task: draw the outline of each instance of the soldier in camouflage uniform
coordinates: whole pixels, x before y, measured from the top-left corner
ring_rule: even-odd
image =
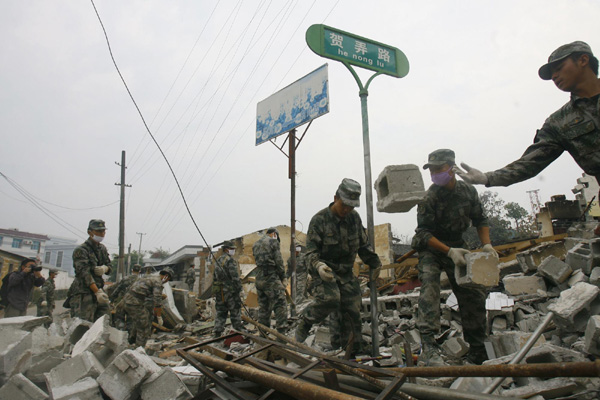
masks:
[[[192,265],[188,270],[186,274],[186,280],[185,280],[188,285],[189,291],[193,291],[194,287],[195,279],[195,272],[194,265]]]
[[[578,164],[589,175],[594,176],[600,184],[600,81],[598,77],[598,60],[587,43],[577,41],[560,47],[550,55],[547,63],[538,70],[539,76],[544,80],[552,80],[559,89],[571,94],[570,101],[549,117],[535,136],[534,143],[527,148],[521,158],[498,170],[484,173],[463,163],[462,166],[467,172],[457,171],[464,180],[472,184],[483,184],[487,186],[508,186],[534,177],[561,155],[564,151],[568,151]],[[600,224],[595,231],[596,235],[600,235]]]
[[[114,309],[113,318],[113,325],[120,329],[126,328],[126,325],[130,325],[130,321],[127,321],[126,314],[124,308],[124,302],[122,301],[125,295],[134,282],[139,278],[141,267],[139,264],[135,264],[132,268],[132,273],[117,283],[111,286],[111,288],[107,290],[109,298]]]
[[[162,296],[163,284],[171,280],[174,274],[169,266],[160,271],[159,276],[154,275],[144,276],[135,281],[123,299],[125,312],[131,320],[132,324],[129,334],[129,343],[138,346],[144,347],[152,331],[152,324],[153,316],[157,316],[158,324],[162,326]]]
[[[296,293],[295,304],[298,305],[307,298],[306,294],[307,278],[308,280],[305,258],[301,251],[302,250],[300,245],[295,246],[296,264]],[[290,281],[292,272],[291,267],[291,256],[287,261],[287,267],[286,276]]]
[[[37,316],[48,316],[52,317],[52,313],[55,308],[55,284],[54,280],[58,272],[59,271],[54,270],[50,270],[48,279],[46,279],[41,288],[41,292],[36,304],[37,306]]]
[[[423,168],[429,169],[433,183],[428,189],[425,201],[418,206],[418,226],[411,245],[419,254],[419,279],[422,283],[418,305],[417,326],[420,332],[423,346],[421,361],[430,367],[443,365],[434,337],[440,331],[440,275],[442,270],[446,272],[458,301],[465,340],[471,345],[467,358],[472,362],[480,364],[487,358],[484,346],[484,340],[486,336],[486,317],[485,302],[486,296],[485,291],[458,286],[455,279],[455,265],[464,266],[466,262],[464,257],[469,251],[463,248],[465,244],[462,235],[472,223],[476,228],[484,251],[497,255],[490,243],[488,222],[483,210],[477,191],[472,185],[457,180],[453,170],[455,155],[452,150],[440,149],[429,154],[428,161]]]
[[[227,317],[229,312],[232,325],[234,329],[240,331],[244,328],[241,318],[241,296],[242,286],[239,275],[237,262],[233,257],[236,249],[232,241],[225,241],[222,246],[223,253],[219,258],[213,274],[213,293],[215,297],[215,301],[216,315],[214,329],[214,337],[222,337]]]
[[[108,296],[103,290],[104,284],[103,275],[110,274],[111,270],[108,252],[105,246],[101,244],[106,232],[105,221],[97,219],[89,221],[88,230],[89,238],[81,245],[76,248],[73,253],[73,263],[75,271],[75,278],[70,288],[70,304],[72,316],[93,322],[103,315],[110,315],[110,304]]]
[[[258,298],[259,309],[258,322],[268,327],[271,325],[271,313],[275,312],[276,327],[279,332],[285,334],[288,326],[287,321],[287,309],[285,293],[285,270],[282,257],[280,250],[279,235],[276,228],[269,228],[264,236],[261,237],[253,246],[253,253],[258,270],[256,277],[256,286]]]
[[[373,270],[373,276],[377,278],[381,265],[380,259],[371,247],[360,217],[354,209],[360,205],[361,184],[351,179],[345,178],[339,186],[334,198],[334,202],[311,218],[307,235],[306,262],[313,281],[311,285],[315,298],[302,313],[296,332],[296,340],[302,342],[306,339],[313,324],[320,323],[333,311],[339,311],[343,317],[351,323],[354,340],[353,354],[362,351],[361,319],[360,315],[361,297],[359,282],[352,269],[357,255]]]

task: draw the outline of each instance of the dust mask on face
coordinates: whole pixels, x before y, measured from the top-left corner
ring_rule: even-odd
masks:
[[[103,241],[104,237],[102,236],[93,235],[92,239],[96,242],[99,243],[101,243]]]
[[[228,249],[227,251],[230,256],[234,256],[235,254],[235,249]]]

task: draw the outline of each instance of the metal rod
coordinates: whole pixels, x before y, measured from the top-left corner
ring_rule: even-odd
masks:
[[[295,302],[297,298],[296,293],[297,293],[296,258],[295,250],[296,244],[296,231],[295,227],[296,217],[296,184],[295,180],[296,172],[296,151],[295,136],[296,130],[292,129],[289,133],[289,177],[291,185],[291,210],[290,214],[291,219],[290,226],[290,265],[287,267],[291,269],[289,272],[291,279],[291,300],[290,313],[291,317],[295,317],[296,313]],[[287,306],[286,308],[286,315],[287,313]]]
[[[553,318],[554,314],[553,312],[549,312],[544,319],[531,336],[525,344],[513,358],[508,364],[516,364],[520,363],[525,356],[537,341],[546,328]],[[488,394],[493,392],[504,380],[504,378],[497,378],[482,392]]]

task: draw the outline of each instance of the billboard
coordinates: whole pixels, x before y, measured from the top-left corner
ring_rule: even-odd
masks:
[[[329,112],[328,69],[329,65],[325,64],[319,68],[279,91],[257,104],[256,146],[289,131]]]

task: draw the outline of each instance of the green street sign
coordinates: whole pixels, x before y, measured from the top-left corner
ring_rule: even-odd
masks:
[[[406,76],[409,71],[409,61],[403,52],[397,48],[368,39],[321,24],[316,24],[309,27],[306,33],[306,41],[311,50],[321,56],[399,78]]]

